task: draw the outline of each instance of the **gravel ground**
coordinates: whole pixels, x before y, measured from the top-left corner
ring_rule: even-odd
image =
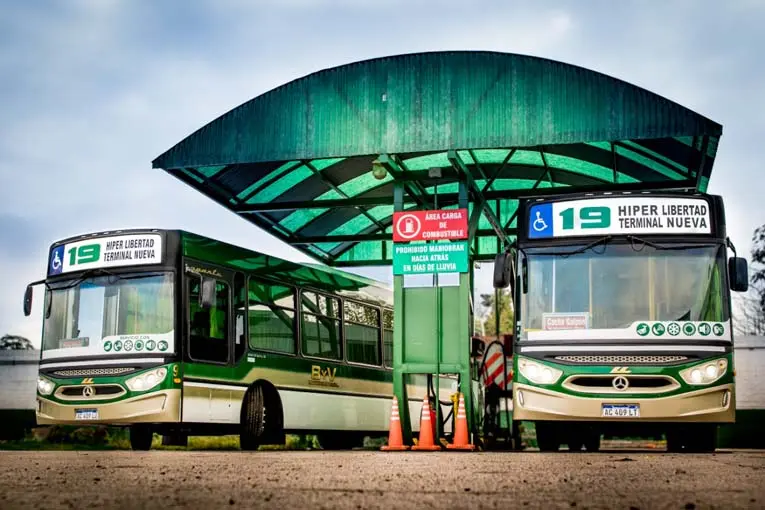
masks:
[[[205,510],[216,508],[344,509],[445,508],[644,508],[765,508],[765,451],[721,451],[712,455],[674,455],[658,451],[544,454],[535,452],[479,453],[441,452],[241,452],[157,451],[21,452],[1,451],[0,456],[0,509],[72,508],[191,508]]]

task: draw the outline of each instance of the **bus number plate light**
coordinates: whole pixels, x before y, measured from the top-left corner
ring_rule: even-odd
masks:
[[[640,407],[636,404],[602,404],[602,417],[617,418],[635,418],[640,417]]]

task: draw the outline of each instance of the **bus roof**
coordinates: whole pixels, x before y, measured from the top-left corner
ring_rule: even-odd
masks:
[[[392,306],[392,289],[385,283],[359,275],[314,263],[302,263],[291,261],[238,246],[184,230],[176,230],[180,235],[183,254],[234,268],[238,268],[249,274],[257,274],[323,290],[386,303]]]

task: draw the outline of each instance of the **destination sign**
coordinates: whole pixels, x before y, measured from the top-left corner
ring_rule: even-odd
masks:
[[[97,268],[153,264],[162,263],[162,237],[157,234],[131,234],[82,240],[56,247],[51,252],[49,262],[48,274],[51,276],[69,272]]]
[[[456,209],[454,210],[440,210],[395,212],[393,218],[393,241],[398,242],[442,240],[457,240],[468,239],[468,209]]]
[[[532,239],[562,237],[615,234],[711,234],[710,210],[706,200],[693,198],[642,197],[620,197],[587,199],[535,204],[529,209],[528,226],[528,237]]]
[[[393,269],[394,275],[428,274],[447,273],[464,273],[468,271],[468,241],[420,244],[393,244]]]

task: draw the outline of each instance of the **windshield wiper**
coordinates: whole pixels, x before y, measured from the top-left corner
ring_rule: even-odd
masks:
[[[570,251],[566,252],[559,251],[545,252],[534,252],[533,255],[541,255],[558,256],[564,258],[573,255],[579,254],[591,249],[601,244],[606,245],[611,239],[612,241],[613,236],[609,235],[598,239],[586,245]]]
[[[627,235],[626,237],[630,242],[631,248],[635,251],[641,251],[644,246],[649,246],[657,250],[683,250],[691,248],[698,248],[704,246],[699,244],[669,245],[664,245],[656,243],[634,235]],[[640,249],[636,249],[635,243],[643,244]]]
[[[106,275],[119,280],[128,280],[148,277],[154,275],[145,273],[125,276],[117,274],[102,268],[96,268],[94,269],[86,270],[80,277],[66,284],[66,285],[49,288],[49,290],[65,290],[76,286],[80,284],[84,281],[92,277]]]

